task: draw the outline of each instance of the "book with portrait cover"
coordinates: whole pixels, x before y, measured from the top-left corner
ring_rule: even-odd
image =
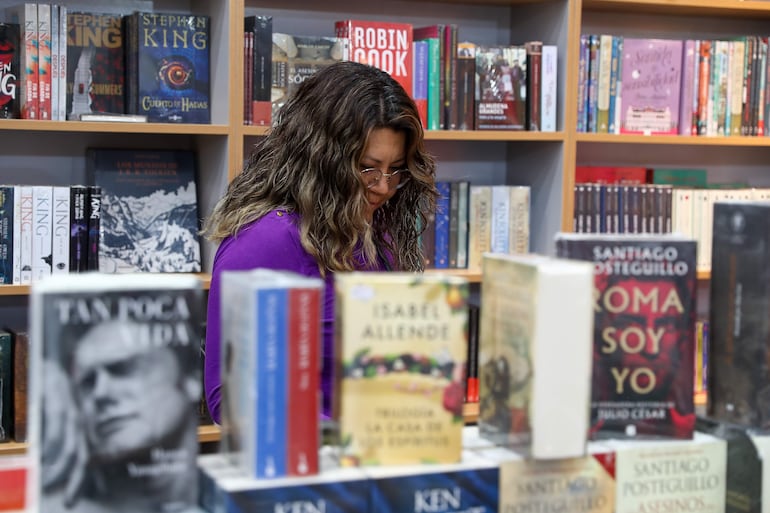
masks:
[[[404,89],[408,95],[412,97],[413,83],[413,26],[408,23],[400,23],[366,20],[340,20],[335,23],[335,36],[347,40],[348,55],[347,60],[370,65],[389,73]]]
[[[499,445],[520,448],[536,459],[547,459],[577,457],[585,454],[589,424],[590,378],[593,318],[591,304],[593,273],[590,264],[536,255],[512,255],[487,253],[483,255],[478,358],[479,388],[479,412],[478,423],[480,435]],[[553,311],[559,311],[559,323],[553,320]]]
[[[682,81],[682,63],[683,41],[645,38],[627,38],[623,38],[623,51],[621,69],[622,93],[622,110],[620,116],[620,132],[635,134],[677,134],[679,130],[679,115],[680,89]]]
[[[451,463],[460,461],[468,335],[467,330],[469,285],[466,279],[438,274],[418,275],[403,273],[350,272],[335,276],[336,318],[334,417],[338,421],[342,462],[351,465],[379,465],[441,463]]]
[[[31,481],[40,510],[52,513],[83,511],[190,511],[197,503],[197,406],[201,391],[199,344],[201,319],[205,311],[200,281],[194,276],[179,275],[153,276],[145,274],[108,275],[91,273],[58,275],[32,285],[30,312],[30,454],[34,462],[36,479]]]
[[[717,419],[742,425],[766,429],[770,428],[770,375],[765,367],[770,355],[770,324],[767,313],[770,308],[770,269],[767,264],[770,257],[770,204],[759,202],[726,201],[715,203],[713,211],[713,236],[710,299],[709,390],[709,415]]]
[[[695,420],[694,403],[694,341],[696,281],[695,240],[671,234],[651,235],[571,234],[561,233],[556,236],[556,252],[559,256],[592,262],[595,268],[593,360],[591,409],[591,438],[692,438]]]
[[[152,12],[135,12],[125,18],[124,29],[126,43],[127,113],[145,115],[150,122],[188,123],[207,124],[211,122],[210,60],[210,18],[204,15],[180,14]]]
[[[109,273],[140,271],[147,272],[200,272],[201,264],[196,179],[196,160],[193,152],[185,150],[143,150],[92,148],[87,151],[86,165],[89,182],[101,189],[101,213],[99,234],[98,270]]]
[[[94,12],[66,12],[67,37],[66,54],[66,112],[68,120],[80,120],[80,114],[103,113],[124,113],[124,44],[120,15]]]
[[[527,119],[527,85],[526,81],[527,71],[527,59],[526,50],[523,46],[509,45],[508,46],[492,47],[477,46],[476,51],[475,125],[476,130],[525,130]]]

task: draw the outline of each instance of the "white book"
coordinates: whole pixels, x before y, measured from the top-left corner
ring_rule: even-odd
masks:
[[[200,280],[192,275],[135,274],[115,275],[85,273],[52,276],[31,285],[30,333],[29,452],[35,465],[29,481],[39,506],[31,510],[49,513],[63,513],[79,510],[108,512],[127,511],[190,511],[197,506],[197,409],[201,396],[200,356],[201,320],[206,316]],[[76,509],[67,504],[64,486],[47,485],[57,478],[74,486],[79,483]],[[73,457],[58,471],[53,462],[57,455]],[[65,447],[56,435],[67,436],[72,445]]]
[[[59,78],[59,82],[58,119],[62,121],[66,121],[67,75],[67,36],[68,32],[67,17],[68,6],[61,4],[59,7],[59,32],[60,36],[58,49],[59,53],[59,67],[60,71]]]
[[[70,230],[71,226],[70,217],[70,188],[67,186],[53,186],[52,217],[52,274],[64,274],[69,273],[70,253]]]
[[[468,181],[460,181],[458,184],[458,208],[457,212],[458,222],[457,245],[457,267],[463,269],[468,267],[469,233],[469,189],[470,185]]]
[[[60,6],[57,4],[50,4],[50,51],[51,62],[50,71],[51,115],[51,120],[60,120],[59,115],[59,99],[60,77],[61,72],[60,63],[60,52],[59,47],[61,38],[60,35],[60,25],[59,21],[60,13]],[[66,31],[63,36],[66,38]]]
[[[21,283],[21,265],[22,261],[21,254],[21,250],[22,246],[21,241],[21,208],[22,200],[21,195],[22,186],[13,186],[14,207],[13,205],[13,284],[17,285]]]
[[[33,186],[32,190],[33,194],[32,245],[32,283],[51,275],[53,215],[53,190],[51,186]]]
[[[546,459],[579,457],[585,454],[590,422],[591,377],[593,346],[593,264],[537,255],[506,255],[486,253],[483,260],[479,341],[479,427],[481,434],[499,445],[526,448],[533,459]],[[553,322],[556,313],[559,322]]]
[[[21,260],[20,279],[20,284],[28,284],[32,283],[32,270],[33,222],[34,217],[33,212],[34,201],[33,200],[33,186],[21,186],[20,217],[20,256]]]
[[[557,116],[557,84],[558,64],[557,60],[558,46],[545,44],[542,49],[541,85],[542,89],[541,96],[541,130],[544,132],[552,132],[556,131]]]
[[[509,253],[516,254],[523,254],[529,252],[530,227],[530,197],[531,191],[529,186],[509,186],[510,200],[509,242]]]
[[[491,223],[490,251],[494,253],[508,253],[509,249],[510,198],[509,187],[505,185],[493,185],[491,197],[492,212]]]
[[[483,253],[490,251],[491,247],[492,193],[492,187],[487,185],[473,185],[470,187],[469,210],[469,229],[468,268],[477,271],[481,269],[482,259]]]

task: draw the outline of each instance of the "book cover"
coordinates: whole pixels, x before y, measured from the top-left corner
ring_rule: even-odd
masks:
[[[346,54],[346,41],[338,37],[296,35],[278,32],[272,32],[272,86],[271,90],[272,112],[273,119],[275,119],[279,110],[298,86],[306,79],[325,67],[344,59]]]
[[[458,42],[456,66],[457,100],[457,110],[458,124],[457,129],[462,130],[474,130],[475,109],[476,44],[468,42]]]
[[[198,461],[201,491],[201,505],[208,511],[224,513],[282,512],[360,513],[370,511],[370,482],[361,468],[340,468],[330,461],[324,462],[322,472],[314,476],[288,477],[267,480],[246,477],[221,454],[201,455]]]
[[[32,232],[32,282],[41,280],[52,274],[52,243],[53,221],[53,190],[51,186],[32,186],[33,213]]]
[[[467,280],[461,277],[391,273],[339,273],[335,278],[337,386],[335,392],[335,416],[338,420],[343,463],[353,465],[385,465],[459,462],[461,455],[467,338],[467,299],[469,291]]]
[[[693,440],[660,440],[652,444],[647,441],[633,440],[608,440],[601,443],[614,452],[615,485],[616,489],[614,513],[637,513],[641,511],[653,511],[674,507],[707,513],[720,513],[725,511],[726,486],[727,448],[725,441],[710,435],[696,432]]]
[[[725,201],[714,204],[711,287],[710,291],[709,396],[709,415],[717,419],[742,425],[763,428],[770,428],[770,378],[762,368],[770,355],[767,341],[770,334],[767,312],[770,307],[770,276],[767,264],[770,245],[770,204],[759,202]]]
[[[520,453],[501,447],[482,447],[477,450],[478,456],[499,467],[499,511],[536,511],[540,512],[549,511],[607,513],[615,513],[615,463],[612,451],[595,447],[590,448],[589,454],[579,457],[550,460],[527,459]]]
[[[13,421],[13,376],[12,337],[10,332],[0,329],[0,442],[12,441],[14,419]]]
[[[0,118],[9,119],[20,117],[20,99],[22,73],[20,67],[21,45],[19,24],[13,23],[0,23]]]
[[[641,38],[624,38],[622,70],[622,108],[620,133],[652,134],[677,134],[679,130],[679,107],[682,76],[682,62],[683,42],[679,40],[670,40]]]
[[[37,3],[38,15],[37,14],[38,23],[37,39],[38,47],[38,89],[39,93],[38,110],[39,119],[44,120],[51,120],[51,95],[52,83],[51,68],[52,64],[51,45],[51,4]]]
[[[474,452],[465,450],[462,455],[462,459],[459,463],[434,465],[411,465],[384,467],[367,467],[365,471],[370,480],[371,494],[371,511],[387,513],[418,512],[446,512],[461,511],[479,513],[499,513],[499,473],[497,465],[481,458]]]
[[[192,276],[104,275],[90,274],[54,276],[33,286],[31,297],[31,343],[30,454],[42,473],[39,480],[33,481],[41,511],[60,513],[73,510],[68,501],[68,487],[77,486],[74,500],[78,509],[107,512],[120,511],[185,511],[197,505],[197,405],[201,388],[199,350],[200,320],[205,311],[199,280]],[[65,472],[55,473],[58,459],[77,455]],[[70,455],[62,444],[62,436],[75,442]]]
[[[411,24],[363,20],[343,20],[335,22],[335,35],[348,40],[348,60],[370,65],[389,73],[404,89],[408,95],[412,97],[413,83],[413,50],[412,46],[413,38],[413,28]]]
[[[475,126],[476,130],[526,130],[526,52],[523,47],[514,46],[492,47],[477,46],[476,51]]]
[[[191,123],[207,124],[211,122],[210,61],[210,20],[209,16],[150,12],[135,12],[129,18],[127,36],[130,40],[127,56],[129,63],[128,75],[129,103],[126,109],[128,113],[147,115],[150,122]]]
[[[70,231],[70,245],[69,266],[70,272],[84,272],[88,270],[87,264],[88,246],[88,216],[87,218],[88,187],[77,185],[70,186],[70,218],[71,222]]]
[[[696,264],[695,259],[696,241],[675,235],[651,235],[569,234],[559,233],[556,238],[556,252],[558,256],[592,262],[595,267],[593,359],[591,409],[591,438],[607,437],[649,437],[692,438],[695,423],[693,382]]]
[[[478,424],[481,435],[499,445],[525,449],[536,460],[584,456],[589,423],[590,378],[593,319],[591,302],[593,275],[592,266],[585,263],[534,255],[504,255],[487,253],[483,256],[478,364],[479,370],[479,411]],[[552,317],[554,309],[559,312],[560,322],[554,323]]]
[[[81,114],[100,113],[125,113],[124,43],[120,15],[94,12],[68,11],[66,15],[67,23],[66,68],[66,114],[68,120],[79,120]]]
[[[87,187],[87,208],[86,212],[87,220],[87,254],[85,260],[88,271],[96,271],[100,270],[100,245],[101,227],[102,205],[102,190],[101,186],[91,185]]]
[[[135,271],[156,272],[200,272],[201,266],[196,178],[196,162],[194,153],[186,150],[133,150],[93,148],[87,152],[87,171],[90,182],[101,189],[101,209],[98,269],[107,273]]]

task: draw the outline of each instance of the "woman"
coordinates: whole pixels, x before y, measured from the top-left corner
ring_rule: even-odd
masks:
[[[213,419],[220,423],[220,277],[222,271],[267,268],[287,270],[324,279],[322,410],[327,417],[331,409],[334,305],[333,274],[339,271],[366,270],[422,271],[424,264],[418,238],[429,214],[435,210],[435,160],[424,150],[423,131],[415,105],[399,84],[384,71],[354,62],[338,62],[318,72],[302,83],[280,111],[272,129],[251,154],[243,172],[233,180],[204,227],[204,234],[220,244],[215,258],[209,295],[204,382],[208,406]]]

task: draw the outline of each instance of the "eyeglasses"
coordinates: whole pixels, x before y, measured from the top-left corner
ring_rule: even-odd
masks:
[[[400,189],[408,182],[409,174],[409,170],[405,168],[403,169],[397,169],[390,173],[384,173],[378,168],[366,168],[361,170],[362,179],[367,189],[370,189],[379,183],[382,178],[384,177],[390,189]]]

